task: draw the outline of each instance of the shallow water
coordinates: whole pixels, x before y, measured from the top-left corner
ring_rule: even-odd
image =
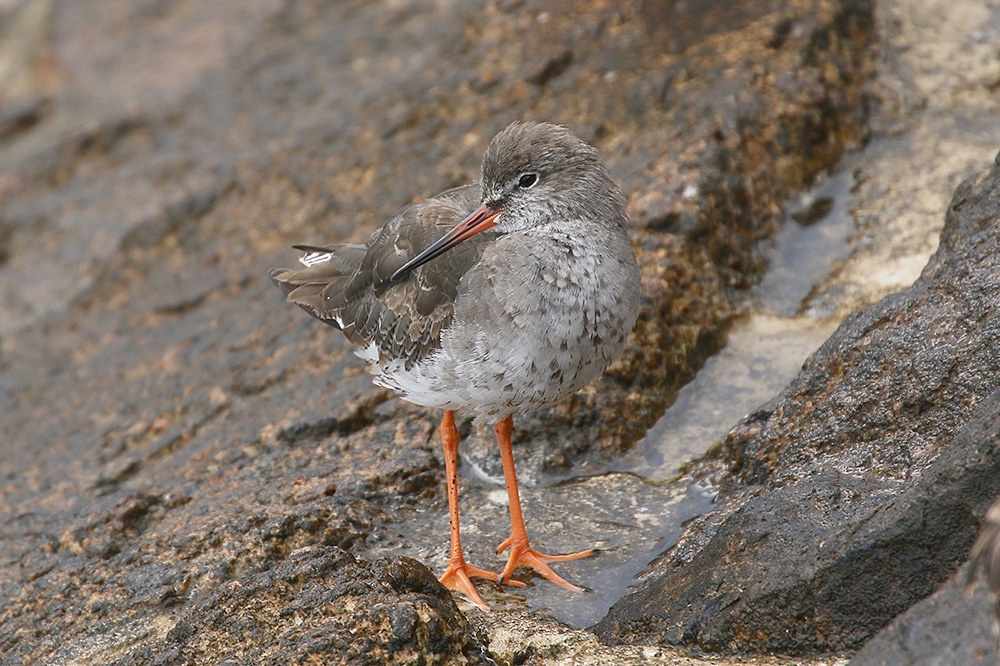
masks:
[[[852,176],[845,170],[833,174],[809,192],[797,196],[788,204],[789,214],[769,256],[769,268],[762,282],[754,289],[752,310],[730,330],[726,346],[707,361],[695,378],[681,389],[675,402],[632,450],[617,460],[614,469],[636,473],[654,481],[675,478],[683,464],[704,454],[709,446],[722,439],[741,418],[776,395],[796,375],[805,359],[827,339],[840,321],[822,315],[810,306],[809,296],[831,273],[837,262],[847,257],[854,224],[848,209]],[[826,215],[800,224],[804,211],[826,210]]]

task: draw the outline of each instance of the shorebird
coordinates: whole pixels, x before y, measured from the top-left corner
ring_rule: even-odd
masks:
[[[559,125],[516,121],[493,138],[484,155],[479,183],[447,190],[422,203],[405,207],[361,244],[330,247],[302,246],[304,269],[273,269],[269,275],[291,301],[325,323],[340,328],[369,366],[375,383],[418,405],[444,409],[441,431],[446,471],[451,540],[450,560],[441,582],[488,610],[470,578],[524,585],[509,577],[522,564],[562,587],[581,590],[555,573],[548,564],[590,556],[592,549],[564,555],[547,555],[531,548],[523,520],[511,447],[512,417],[553,405],[599,376],[621,352],[638,314],[639,271],[627,230],[626,200],[595,149]],[[510,548],[508,561],[499,574],[466,563],[460,541],[457,482],[458,433],[454,414],[493,424],[499,445],[509,502],[511,533],[496,552]]]

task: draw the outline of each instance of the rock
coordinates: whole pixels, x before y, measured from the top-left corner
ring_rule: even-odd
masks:
[[[849,666],[952,666],[958,664],[969,666],[995,666],[1000,664],[1000,646],[997,639],[996,624],[991,612],[993,601],[985,584],[974,585],[970,595],[966,593],[967,566],[962,568],[934,593],[899,616],[867,643],[849,662]]]
[[[1000,616],[998,563],[1000,516],[1000,501],[989,509],[984,527],[973,548],[971,561],[930,596],[906,611],[865,644],[850,662],[850,666],[949,666],[956,664],[991,666],[1000,664],[1000,642],[998,638]],[[978,434],[996,437],[995,424],[978,424],[977,427],[993,425],[992,431]],[[977,582],[977,573],[981,567],[985,580]]]
[[[661,10],[594,2],[546,15],[520,3],[368,5],[262,0],[194,4],[78,1],[71,3],[27,2],[5,9],[31,56],[16,59],[18,96],[0,112],[0,414],[0,590],[0,651],[28,662],[221,662],[238,650],[249,662],[349,655],[346,630],[369,639],[358,659],[474,662],[480,642],[422,571],[360,560],[345,551],[393,538],[403,521],[445,516],[436,414],[401,404],[372,386],[344,340],[285,306],[266,278],[266,269],[292,260],[291,242],[356,242],[413,198],[473,179],[488,137],[515,117],[556,120],[596,143],[627,191],[644,274],[644,315],[628,353],[599,384],[558,408],[520,423],[519,464],[530,477],[580,458],[605,456],[631,446],[714,349],[765,266],[760,243],[776,233],[784,195],[830,165],[865,134],[864,87],[873,49],[870,0],[753,1],[713,18],[697,6]]]
[[[714,453],[723,470],[720,508],[702,517],[674,549],[668,552],[634,593],[621,600],[595,629],[602,641],[683,645],[719,652],[748,651],[803,655],[854,650],[905,609],[933,592],[968,555],[983,515],[1000,490],[1000,393],[996,392],[1000,370],[1000,224],[1000,163],[960,185],[950,206],[938,250],[913,286],[850,315],[781,395],[742,421]]]
[[[217,583],[198,604],[187,603],[193,577],[163,578],[156,595],[93,601],[88,605],[96,620],[86,634],[69,645],[53,639],[54,653],[45,656],[50,662],[97,662],[121,665],[202,663],[207,660],[241,663],[302,663],[311,661],[340,664],[443,664],[447,663],[488,664],[483,648],[445,590],[425,567],[413,560],[401,559],[366,564],[335,547],[308,546],[293,551],[273,569],[245,573]],[[143,639],[135,646],[120,644],[98,618],[144,605],[153,607],[130,629]],[[40,655],[22,652],[29,659]]]
[[[601,646],[593,635],[581,630],[575,630],[561,623],[537,614],[520,612],[477,614],[469,620],[490,637],[490,655],[499,666],[516,666],[522,664],[537,666],[745,666],[747,662],[741,658],[727,659],[709,658],[703,659],[674,649],[644,646]],[[812,666],[826,666],[819,662]],[[762,662],[759,666],[771,666]]]

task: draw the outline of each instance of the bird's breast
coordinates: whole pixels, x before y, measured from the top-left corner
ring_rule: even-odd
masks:
[[[638,278],[635,260],[627,241],[605,252],[572,234],[560,230],[540,238],[513,234],[500,238],[484,251],[480,262],[463,276],[450,327],[442,332],[441,347],[431,360],[435,370],[463,395],[459,398],[495,415],[528,411],[552,404],[597,377],[620,352],[635,322],[637,306],[634,296]]]

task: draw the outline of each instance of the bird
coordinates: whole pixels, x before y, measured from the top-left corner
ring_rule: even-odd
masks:
[[[971,551],[971,562],[966,574],[966,590],[970,593],[974,585],[977,574],[981,569],[989,587],[994,596],[994,631],[1000,630],[1000,499],[998,499],[987,512],[984,525]]]
[[[299,245],[302,268],[270,270],[270,277],[290,301],[323,322],[340,329],[368,365],[374,383],[419,406],[444,410],[440,428],[444,454],[451,540],[449,563],[439,581],[488,611],[471,578],[524,586],[511,576],[520,565],[567,589],[583,590],[556,573],[549,564],[591,556],[593,549],[559,555],[545,554],[531,547],[523,519],[512,449],[512,417],[549,407],[596,379],[621,354],[638,317],[640,270],[630,242],[626,196],[610,175],[597,150],[562,125],[515,121],[494,136],[485,151],[478,182],[449,189],[420,203],[405,206],[362,244],[321,246]],[[455,415],[492,425],[498,442],[509,503],[511,532],[496,551],[510,550],[508,559],[500,574],[467,564],[460,541],[457,476],[459,436]]]

